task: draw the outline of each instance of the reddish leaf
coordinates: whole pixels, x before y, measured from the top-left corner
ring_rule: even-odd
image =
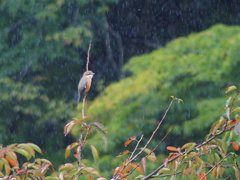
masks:
[[[122,152],[117,156],[115,157],[122,157],[122,156],[127,154],[131,151],[127,150],[123,152]]]
[[[134,140],[129,140],[125,142],[124,145],[127,146]]]
[[[5,158],[9,163],[12,167],[18,167],[19,165],[18,166],[18,161],[10,158],[11,157],[6,156]]]
[[[231,120],[227,122],[230,124],[235,124],[240,120]]]
[[[232,145],[235,150],[238,151],[239,149],[238,143],[237,145],[235,142],[231,142]]]
[[[136,140],[136,136],[132,136],[134,137],[130,137],[129,140]]]
[[[77,160],[79,156],[78,154],[73,154],[73,155]]]
[[[19,170],[15,172],[18,174],[25,174],[25,170]]]
[[[205,173],[203,173],[199,174],[199,176],[200,180],[207,180],[206,175],[205,177]]]
[[[93,180],[92,176],[86,174],[83,176],[86,176],[89,180]]]
[[[175,158],[176,156],[177,158],[177,154],[173,153],[171,154],[170,155],[170,160]]]
[[[179,152],[179,149],[172,146],[169,146],[165,148],[170,151],[175,151]]]
[[[131,166],[135,169],[141,174],[144,175],[144,174],[143,170],[139,167],[139,165],[132,163],[131,162]]]

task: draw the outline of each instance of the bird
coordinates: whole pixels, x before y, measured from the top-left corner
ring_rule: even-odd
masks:
[[[91,71],[87,71],[85,72],[84,72],[82,77],[79,82],[78,87],[78,101],[77,103],[78,105],[81,97],[81,93],[83,93],[84,97],[90,89],[91,87],[91,83],[94,73]]]

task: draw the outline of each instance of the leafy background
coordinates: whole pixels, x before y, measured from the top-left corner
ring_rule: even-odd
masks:
[[[98,121],[106,125],[109,132],[109,143],[107,148],[96,136],[91,138],[92,143],[97,144],[102,156],[97,165],[108,172],[119,160],[110,161],[109,159],[125,149],[122,144],[129,136],[145,134],[146,138],[160,119],[168,104],[171,95],[184,99],[184,105],[173,107],[158,138],[161,138],[170,128],[175,127],[172,135],[158,151],[163,154],[165,145],[180,145],[182,141],[198,141],[203,138],[212,122],[219,118],[219,114],[223,114],[224,90],[226,86],[234,84],[238,87],[239,47],[239,27],[229,25],[239,25],[239,1],[232,2],[209,0],[198,1],[175,0],[167,2],[162,0],[134,0],[130,2],[123,0],[90,0],[52,0],[48,1],[2,0],[0,4],[0,93],[0,131],[0,143],[4,145],[12,143],[31,142],[39,145],[52,162],[58,164],[63,162],[63,149],[76,138],[75,134],[64,137],[63,132],[63,127],[72,117],[81,115],[76,107],[76,87],[81,76],[84,71],[89,41],[93,40],[90,59],[90,67],[96,74],[93,80],[93,86],[87,98],[88,102],[86,107],[87,113],[92,121]],[[210,26],[218,23],[223,23],[227,25]]]

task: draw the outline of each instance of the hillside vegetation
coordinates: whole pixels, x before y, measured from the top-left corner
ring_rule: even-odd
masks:
[[[114,151],[119,148],[122,149],[122,143],[129,137],[134,135],[139,136],[142,134],[149,135],[160,119],[170,100],[170,96],[175,96],[183,99],[184,104],[180,106],[174,106],[171,110],[159,135],[159,138],[166,133],[169,129],[174,128],[171,138],[166,141],[167,144],[173,144],[178,145],[182,140],[197,141],[203,138],[212,122],[218,119],[220,114],[224,114],[222,103],[227,99],[224,95],[224,88],[232,84],[238,85],[239,78],[240,52],[240,27],[230,27],[223,25],[217,25],[205,31],[198,33],[192,34],[187,37],[179,38],[167,44],[165,48],[156,50],[151,53],[131,58],[129,62],[125,65],[124,69],[132,75],[107,87],[95,101],[88,108],[88,115],[102,123],[106,126],[109,132],[109,144],[107,151]]]

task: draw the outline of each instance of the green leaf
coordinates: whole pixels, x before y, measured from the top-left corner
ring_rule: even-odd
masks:
[[[219,120],[214,123],[213,124],[211,130],[210,128],[210,133],[214,135],[215,135],[217,131],[225,122],[224,118],[222,116]]]
[[[35,157],[35,152],[33,148],[28,144],[18,144],[17,147],[21,148],[27,151],[30,156]]]
[[[105,127],[101,124],[101,123],[95,122],[91,124],[93,126],[97,132],[97,133],[101,135],[102,139],[103,139],[106,146],[108,145],[108,140],[107,131]]]
[[[185,144],[181,147],[181,151],[182,150],[194,145],[195,147],[196,143],[187,143]]]
[[[232,167],[234,170],[236,179],[239,179],[240,177],[240,172],[238,168],[234,166]]]
[[[80,173],[83,171],[87,172],[93,175],[100,177],[100,176],[99,172],[95,169],[91,167],[83,167],[77,172]]]
[[[193,144],[187,147],[186,150],[187,153],[191,151],[195,148],[196,144],[197,143],[193,143]]]
[[[163,168],[159,170],[158,173],[159,174],[166,174],[171,172],[172,171],[168,168]]]
[[[35,144],[31,143],[26,143],[36,151],[41,154],[42,154],[42,149],[41,151],[40,147]]]
[[[240,112],[240,107],[235,107],[237,108],[234,108],[232,112]]]
[[[88,145],[90,146],[92,153],[93,157],[95,162],[97,162],[99,158],[99,154],[97,149],[96,148],[96,147],[91,144]]]
[[[30,154],[25,150],[21,148],[16,148],[14,151],[26,157],[28,161],[29,160],[30,160],[32,156],[30,155],[32,154]]]
[[[231,86],[227,87],[227,88],[225,92],[226,93],[230,92],[238,88],[235,87],[237,86]]]
[[[39,158],[36,160],[39,164],[44,163],[51,164],[52,165],[51,161],[47,160],[48,159]]]
[[[71,171],[76,170],[74,166],[72,165],[74,164],[69,163],[65,163],[67,164],[61,165],[60,164],[59,171]]]

